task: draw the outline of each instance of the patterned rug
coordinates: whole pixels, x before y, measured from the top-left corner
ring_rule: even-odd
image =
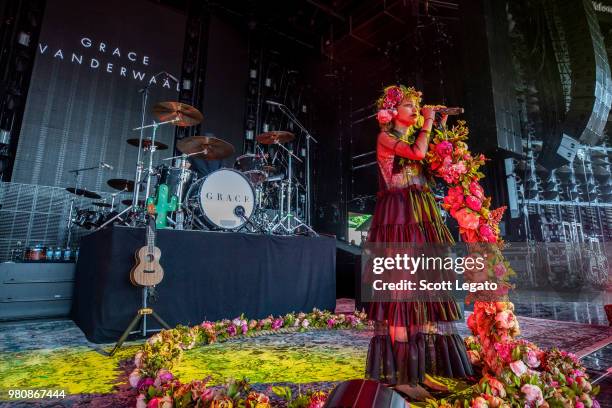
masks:
[[[6,401],[8,389],[63,388],[71,396],[63,400],[20,402],[20,406],[74,406],[115,407],[133,404],[135,394],[125,386],[127,373],[132,369],[130,361],[140,342],[131,342],[112,358],[105,355],[112,345],[96,345],[88,342],[71,320],[42,322],[23,322],[0,325],[0,399]],[[291,385],[293,389],[331,389],[340,381],[362,377],[371,331],[318,331],[273,335],[234,340],[188,351],[180,365],[173,371],[183,381],[210,376],[215,384],[227,378],[249,378],[258,390],[263,391],[273,384]],[[546,348],[556,346],[581,355],[612,342],[612,327],[519,317],[523,337]],[[469,334],[467,327],[462,323],[457,326],[461,335]],[[9,402],[0,402],[0,406],[16,406]]]

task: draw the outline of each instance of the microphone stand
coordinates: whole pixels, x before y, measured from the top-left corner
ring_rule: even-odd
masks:
[[[296,125],[302,130],[306,137],[306,206],[306,224],[310,226],[311,224],[311,182],[310,159],[310,142],[311,140],[318,144],[318,142],[301,123],[297,118],[286,105],[278,103],[279,109]]]

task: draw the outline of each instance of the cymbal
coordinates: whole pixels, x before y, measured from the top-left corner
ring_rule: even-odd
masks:
[[[111,204],[103,202],[92,202],[91,204],[98,207],[106,208],[110,208],[111,206]]]
[[[117,190],[129,192],[133,192],[134,190],[134,183],[132,180],[120,179],[111,179],[107,181],[107,185]]]
[[[197,109],[189,105],[178,102],[160,102],[153,107],[153,115],[161,122],[176,120],[173,124],[177,126],[184,127],[196,125],[202,122],[204,116]]]
[[[191,136],[177,141],[176,148],[182,153],[195,156],[207,160],[218,160],[226,158],[232,155],[235,150],[232,144],[214,137],[204,136]]]
[[[265,144],[284,143],[292,141],[295,137],[293,133],[286,131],[271,131],[260,134],[255,139],[260,143]]]
[[[169,147],[165,144],[157,141],[154,142],[156,150],[165,150]],[[139,138],[130,138],[132,139],[127,139],[126,142],[130,145],[137,147],[139,146]],[[151,139],[143,139],[142,142],[142,147],[145,149],[150,149],[152,142],[151,144]]]
[[[98,194],[84,189],[77,189],[73,187],[71,187],[64,189],[67,191],[73,194],[86,197],[86,198],[95,199],[99,199],[103,198]]]
[[[128,206],[132,205],[132,199],[125,199],[121,201],[121,203]],[[143,208],[145,200],[138,200],[138,206]]]

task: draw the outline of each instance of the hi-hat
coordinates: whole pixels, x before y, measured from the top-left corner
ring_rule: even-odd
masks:
[[[120,179],[111,179],[107,181],[107,185],[117,190],[128,192],[133,192],[134,190],[134,183],[132,180]]]
[[[156,141],[154,143],[156,150],[165,150],[169,147],[166,144]],[[145,149],[150,149],[152,143],[151,139],[143,139],[142,142],[142,148]],[[127,139],[126,142],[130,145],[137,147],[139,146],[139,138],[130,138],[132,139]]]
[[[64,189],[67,191],[73,194],[86,197],[86,198],[95,199],[101,199],[101,197],[99,194],[83,189],[77,189],[73,187],[71,187]]]
[[[176,148],[182,153],[207,160],[217,160],[224,159],[232,155],[235,150],[231,144],[218,138],[206,136],[191,136],[177,141]]]
[[[175,120],[174,125],[182,127],[193,126],[202,122],[204,116],[197,109],[189,105],[178,102],[163,102],[156,104],[153,108],[153,113],[157,120],[163,122]]]
[[[264,144],[286,143],[292,141],[295,137],[293,133],[286,131],[271,131],[260,134],[255,138],[259,143]]]
[[[111,206],[111,204],[104,202],[92,202],[91,204],[98,207],[106,208],[110,208]]]

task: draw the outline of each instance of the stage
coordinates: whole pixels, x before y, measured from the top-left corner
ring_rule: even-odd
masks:
[[[156,244],[162,251],[160,262],[165,272],[164,279],[156,288],[156,299],[150,305],[170,326],[198,324],[205,320],[215,320],[238,316],[242,313],[251,318],[262,318],[271,314],[280,315],[291,312],[310,311],[314,308],[333,310],[335,306],[335,241],[329,237],[274,236],[221,232],[158,230]],[[90,341],[97,343],[116,340],[131,321],[141,304],[141,290],[130,283],[129,273],[135,262],[133,253],[145,244],[145,229],[114,226],[85,237],[81,240],[80,253],[76,268],[75,287],[71,317]],[[150,319],[153,327],[159,327]]]

